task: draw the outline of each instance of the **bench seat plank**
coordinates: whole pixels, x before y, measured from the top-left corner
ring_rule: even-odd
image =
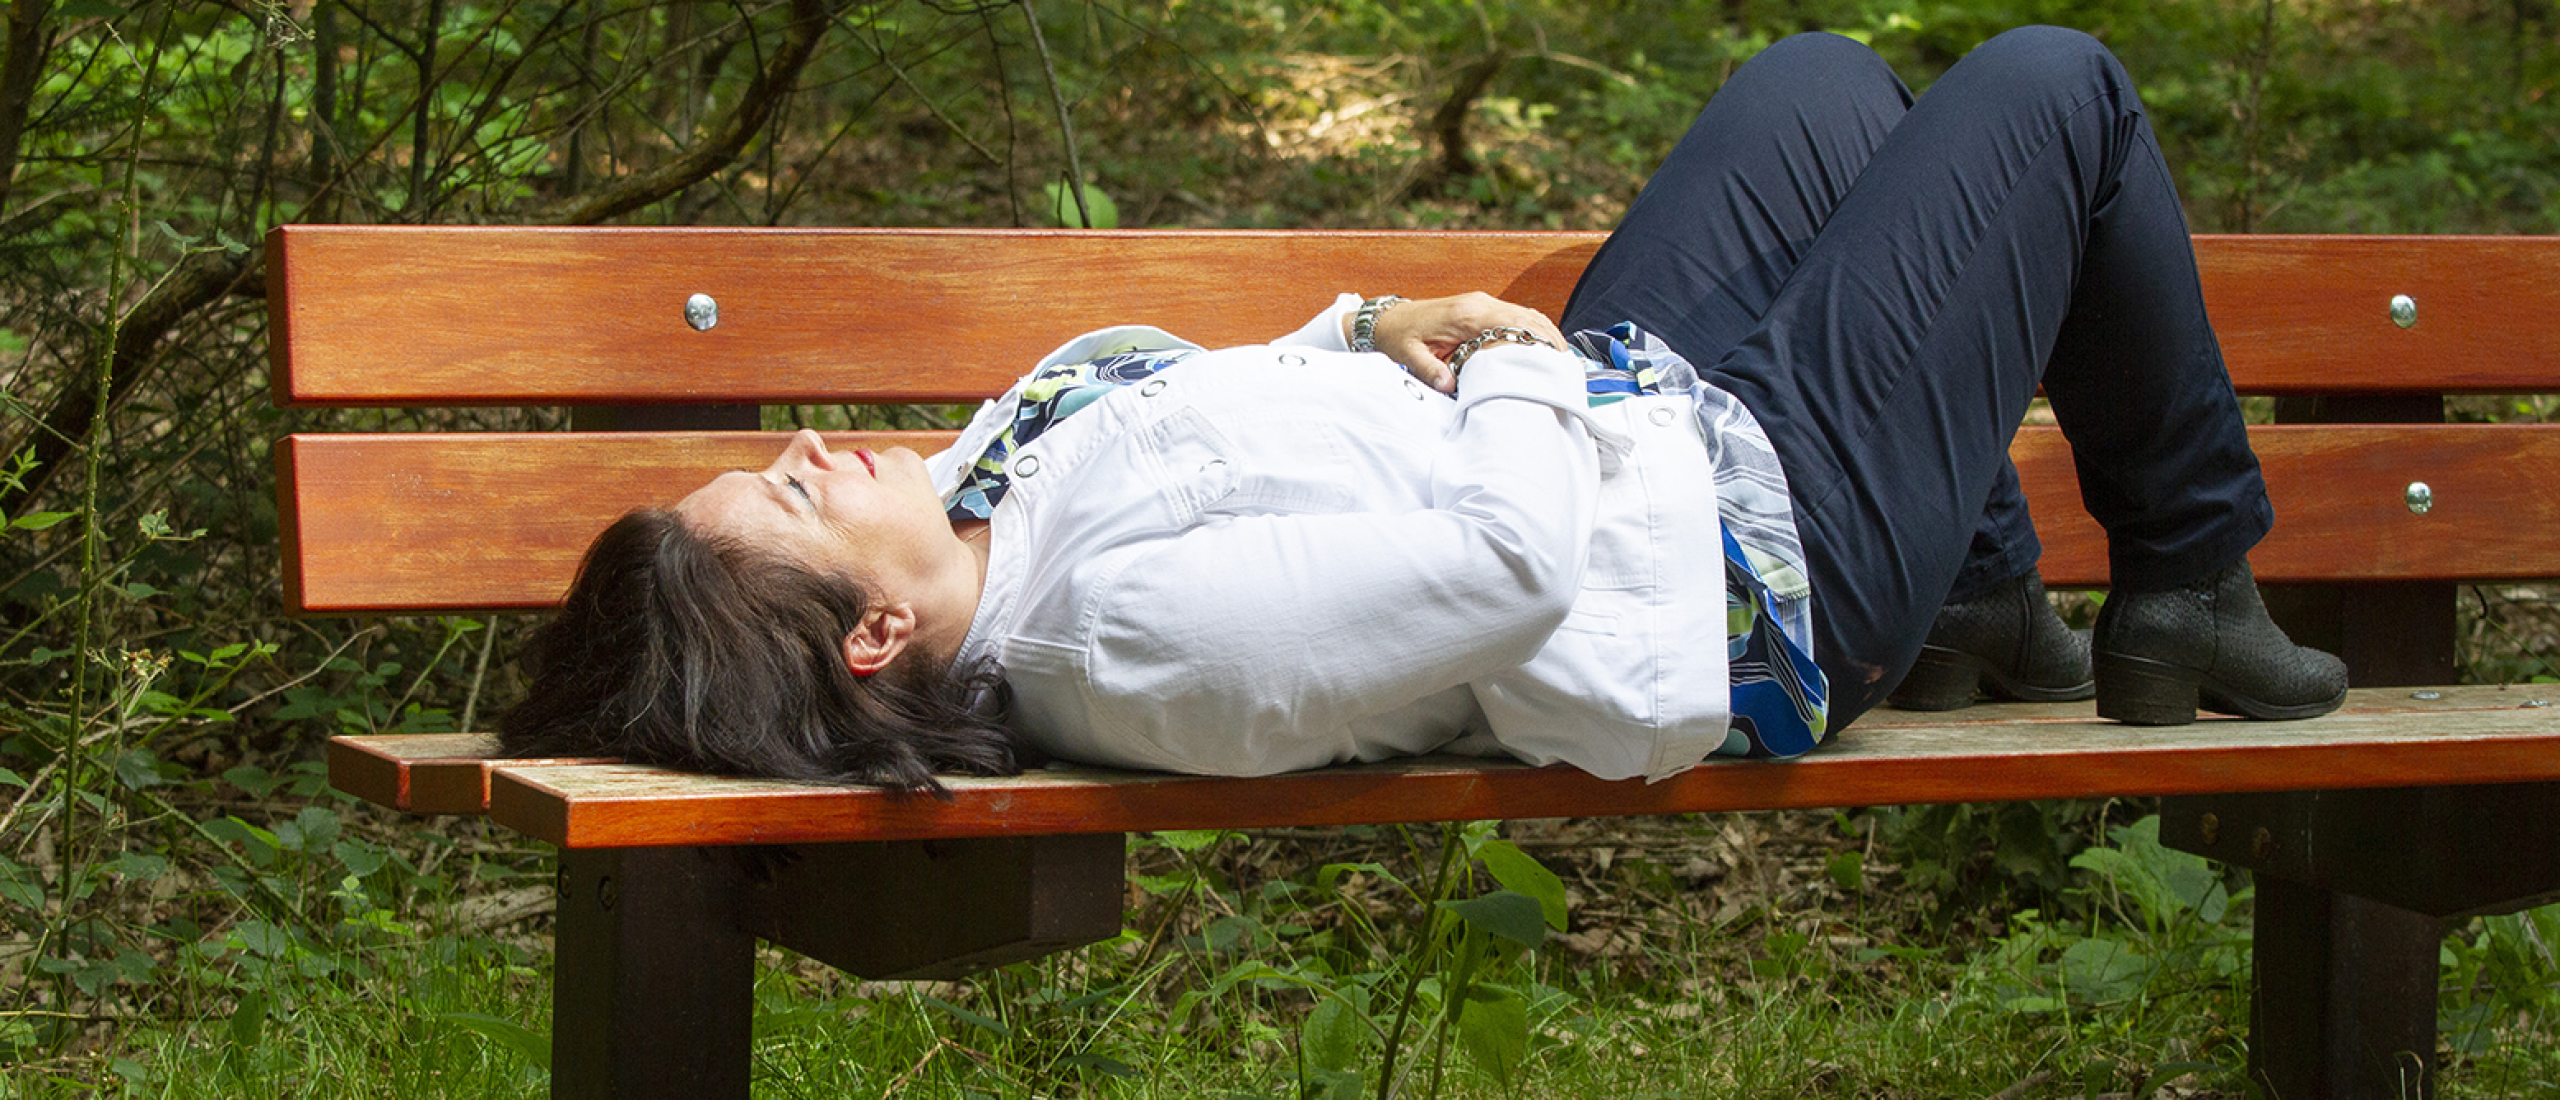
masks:
[[[1595,233],[1392,231],[1070,231],[281,226],[267,237],[274,388],[278,405],[499,405],[961,401],[990,397],[1060,341],[1103,323],[1152,322],[1211,346],[1260,342],[1293,330],[1341,289],[1422,297],[1482,289],[1557,314],[1603,236]],[[2560,387],[2560,237],[2203,236],[2195,240],[2205,294],[2241,392],[2541,392]],[[683,303],[698,292],[718,300],[718,326],[698,333],[684,322]],[[2394,294],[2418,301],[2417,325],[2403,330],[2387,314]]]
[[[525,433],[292,436],[277,447],[288,607],[304,613],[450,613],[554,607],[592,536],[629,507],[671,502],[723,469],[762,467],[781,449],[781,437],[763,433]],[[2258,427],[2251,432],[2277,507],[2279,526],[2251,558],[2259,578],[2270,581],[2485,580],[2560,577],[2560,542],[2533,534],[2560,528],[2560,425],[2302,426]],[[2103,534],[2081,509],[2068,446],[2053,428],[2028,428],[2013,447],[2046,548],[2045,580],[2057,586],[2099,586],[2108,580]],[[839,433],[832,445],[940,447],[949,436],[939,433]],[[2413,480],[2430,484],[2435,505],[2425,516],[2410,513],[2404,495]]]
[[[389,809],[423,813],[480,814],[487,811],[490,776],[496,767],[526,765],[535,761],[499,757],[494,734],[452,734],[339,735],[327,743],[327,760],[332,786]],[[2086,719],[2089,703],[2008,703],[1967,712],[1970,719],[1995,722]],[[1876,728],[1944,723],[1946,716],[1881,709],[1862,719],[1861,726]],[[552,764],[612,763],[608,758],[560,758],[541,761]]]
[[[2514,687],[2448,688],[2423,701],[2406,689],[2365,689],[2338,713],[2296,723],[2207,719],[2186,727],[2138,728],[2097,721],[2088,714],[1986,721],[1972,712],[1942,720],[1856,725],[1825,749],[1793,762],[1713,762],[1658,784],[1601,781],[1570,767],[1533,768],[1497,761],[1434,757],[1240,780],[1065,768],[1002,779],[953,779],[951,803],[914,794],[699,776],[631,765],[504,764],[494,771],[490,809],[498,823],[568,848],[826,842],[1700,812],[2058,798],[2560,780],[2560,687]]]
[[[326,744],[326,760],[332,787],[387,808],[417,813],[471,815],[486,813],[491,774],[499,764],[533,764],[532,758],[511,760],[498,756],[495,736],[478,733],[402,734],[334,737]],[[545,758],[542,763],[571,765],[612,762],[602,758]]]

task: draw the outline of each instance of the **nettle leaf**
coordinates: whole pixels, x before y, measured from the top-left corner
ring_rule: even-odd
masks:
[[[2148,920],[2162,926],[2191,911],[2207,923],[2218,923],[2228,906],[2228,894],[2209,862],[2203,857],[2166,848],[2158,841],[2159,819],[2156,814],[2111,832],[2117,847],[2088,849],[2073,858],[2071,865],[2102,877],[2132,898]]]
[[[126,751],[118,757],[115,763],[115,771],[119,781],[128,788],[138,790],[158,785],[166,781],[157,758],[146,749],[136,747]]]
[[[142,881],[154,880],[169,873],[171,865],[167,858],[158,854],[142,852],[126,852],[110,864],[116,872],[130,879]]]
[[[289,952],[293,946],[293,939],[290,933],[264,921],[250,920],[235,926],[229,938],[235,948],[244,949],[264,958],[277,958]]]
[[[2091,938],[2074,943],[2062,954],[2061,969],[2070,996],[2085,1003],[2110,1003],[2128,999],[2142,989],[2152,968],[2152,960],[2123,941],[2107,938]]]
[[[1535,900],[1548,927],[1562,932],[1567,928],[1568,904],[1565,886],[1557,875],[1508,840],[1494,839],[1481,844],[1475,853],[1500,885]]]
[[[241,765],[225,770],[222,774],[223,779],[256,798],[264,799],[278,786],[284,782],[283,778],[272,775],[264,768],[252,765]]]
[[[1541,946],[1546,930],[1544,912],[1537,900],[1510,890],[1500,890],[1482,897],[1460,901],[1441,901],[1438,905],[1456,915],[1469,926],[1491,935],[1533,948]]]
[[[332,849],[334,855],[351,875],[359,879],[368,877],[381,869],[387,861],[382,848],[368,842],[351,837],[338,840]]]
[[[1338,1071],[1351,1070],[1359,1059],[1364,1031],[1360,1014],[1337,996],[1320,997],[1301,1029],[1301,1050],[1308,1064],[1324,1069]]]
[[[1190,853],[1212,847],[1228,834],[1223,830],[1174,830],[1150,833],[1155,840],[1179,852]]]
[[[270,1004],[268,995],[261,990],[242,994],[228,1022],[228,1037],[233,1045],[244,1050],[254,1050],[263,1038]]]
[[[0,900],[31,910],[41,911],[44,907],[45,882],[37,870],[0,857]]]
[[[1502,1084],[1508,1085],[1526,1051],[1529,1034],[1526,999],[1516,991],[1501,986],[1474,985],[1467,988],[1457,1027],[1460,1043],[1474,1061]]]
[[[335,813],[323,807],[311,806],[302,809],[297,815],[295,824],[303,840],[303,851],[316,851],[328,849],[338,834],[339,821]]]

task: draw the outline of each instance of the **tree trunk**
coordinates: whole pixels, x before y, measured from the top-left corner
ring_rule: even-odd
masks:
[[[1443,192],[1453,181],[1476,175],[1479,169],[1468,147],[1466,125],[1473,107],[1508,61],[1508,51],[1496,48],[1459,72],[1454,86],[1435,114],[1429,126],[1440,144],[1440,158],[1424,170],[1411,186],[1413,192],[1423,194]]]
[[[51,0],[16,0],[11,4],[5,54],[0,56],[0,216],[5,216],[18,153],[43,61],[50,43],[45,20],[51,9]]]
[[[312,13],[314,51],[311,101],[307,126],[310,133],[310,154],[307,176],[313,190],[326,186],[335,169],[338,150],[335,126],[338,98],[339,36],[335,9],[340,0],[315,0]],[[321,211],[305,211],[305,217],[317,220],[334,220]]]

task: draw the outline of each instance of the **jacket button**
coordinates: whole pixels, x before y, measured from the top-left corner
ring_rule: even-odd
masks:
[[[1162,379],[1155,379],[1147,382],[1140,389],[1142,396],[1152,397],[1162,392],[1167,385]]]
[[[1404,386],[1417,401],[1426,398],[1426,389],[1416,380],[1409,377],[1402,382]]]
[[[1665,407],[1657,407],[1650,412],[1649,417],[1653,423],[1659,426],[1669,426],[1673,421],[1676,415],[1673,409]]]
[[[1204,474],[1214,474],[1224,469],[1228,463],[1223,459],[1213,459],[1200,466],[1200,472]]]
[[[1278,357],[1278,362],[1283,365],[1292,367],[1303,366],[1305,362],[1304,358],[1295,354],[1283,354]]]
[[[1016,477],[1027,478],[1035,476],[1041,466],[1036,456],[1027,455],[1021,457],[1014,462],[1013,472]]]

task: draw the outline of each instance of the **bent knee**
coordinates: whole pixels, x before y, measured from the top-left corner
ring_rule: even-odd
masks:
[[[2099,92],[2129,92],[2132,85],[2121,63],[2102,42],[2085,32],[2057,26],[2035,25],[2012,29],[1983,42],[1961,63],[1994,68],[2021,91],[2071,95]]]
[[[1789,66],[1806,66],[1813,70],[1842,75],[1855,75],[1865,69],[1895,80],[1888,64],[1870,47],[1858,41],[1832,32],[1816,31],[1795,34],[1773,43],[1752,58],[1754,63],[1766,60]]]
[[[1800,108],[1868,102],[1897,102],[1907,107],[1912,96],[1885,60],[1863,43],[1829,32],[1806,32],[1787,37],[1763,49],[1730,78],[1717,95],[1762,96]]]

